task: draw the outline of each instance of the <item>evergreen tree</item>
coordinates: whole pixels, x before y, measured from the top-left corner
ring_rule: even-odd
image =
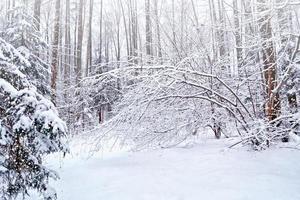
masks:
[[[0,38],[0,135],[0,179],[2,180],[0,194],[1,199],[12,199],[21,195],[26,196],[30,190],[37,190],[46,200],[56,199],[56,195],[54,191],[48,184],[48,179],[53,178],[55,179],[59,177],[55,172],[45,167],[42,159],[44,155],[60,151],[65,153],[68,151],[65,140],[67,131],[66,124],[58,117],[58,113],[54,105],[42,95],[38,91],[26,73],[29,72],[23,69],[31,69],[35,70],[35,66],[39,66],[31,57],[26,57],[11,45]]]
[[[47,96],[50,96],[50,65],[44,61],[43,57],[46,58],[46,55],[40,55],[39,53],[40,51],[47,52],[48,45],[46,43],[42,38],[41,34],[35,24],[35,19],[31,15],[27,14],[27,11],[25,10],[25,6],[20,6],[11,11],[13,14],[11,20],[7,24],[7,26],[5,30],[2,34],[3,39],[9,43],[15,48],[28,60],[30,64],[20,68],[20,71],[25,74],[33,85],[35,85],[40,93]]]

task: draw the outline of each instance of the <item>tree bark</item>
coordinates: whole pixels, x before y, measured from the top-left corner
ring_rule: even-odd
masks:
[[[88,76],[89,75],[91,71],[92,59],[92,28],[93,6],[93,0],[90,0],[89,15],[89,22],[88,39],[87,49],[86,64],[86,76]]]
[[[59,58],[58,53],[59,38],[60,26],[60,0],[56,0],[55,9],[55,17],[54,34],[53,43],[52,56],[52,60],[51,67],[52,71],[51,82],[52,96],[52,100],[55,104],[56,100],[56,95],[57,83],[58,65]]]
[[[158,0],[154,0],[154,11],[156,26],[157,47],[157,55],[159,59],[161,64],[162,64],[162,54],[161,39],[160,26],[159,22],[158,9]]]
[[[237,61],[237,66],[239,70],[242,59],[241,39],[241,35],[240,20],[240,14],[238,8],[238,2],[237,0],[233,0],[233,6],[234,20],[235,38],[236,51]]]
[[[134,64],[138,64],[138,35],[137,18],[137,4],[135,0],[130,0],[131,19],[131,23],[132,39],[132,54],[133,62]]]
[[[127,60],[131,59],[130,58],[130,46],[128,28],[127,26],[125,12],[124,7],[122,1],[123,0],[119,0],[119,2],[121,9],[123,21],[124,30],[125,32],[126,44],[127,56]]]
[[[99,41],[100,39],[99,46],[99,61],[101,64],[102,60],[102,47],[103,43],[102,40],[103,36],[102,38],[103,23],[103,0],[101,0],[100,5],[100,24],[99,29],[100,27],[99,34]]]
[[[83,31],[83,10],[84,0],[80,0],[78,12],[78,26],[77,39],[77,46],[76,51],[77,49],[76,58],[76,83],[78,84],[82,77],[82,49]]]
[[[150,61],[153,56],[152,39],[152,30],[151,17],[150,4],[150,0],[145,0],[145,7],[146,25],[146,48],[147,62],[150,63],[152,62]]]
[[[277,72],[276,55],[275,48],[274,44],[272,40],[272,32],[271,19],[268,13],[262,16],[259,20],[260,26],[260,32],[263,44],[262,45],[262,54],[263,60],[264,76],[266,88],[266,98],[265,113],[270,122],[275,119],[280,115],[280,101],[278,93],[274,94],[273,91],[277,85]],[[259,13],[263,13],[268,9],[268,5],[266,0],[257,0],[260,4],[258,8]]]
[[[65,15],[65,50],[64,55],[65,53],[64,60],[64,79],[65,89],[70,85],[70,74],[71,68],[70,70],[71,64],[70,60],[71,52],[71,42],[70,23],[70,0],[66,0]],[[67,90],[65,90],[65,98],[67,99]]]

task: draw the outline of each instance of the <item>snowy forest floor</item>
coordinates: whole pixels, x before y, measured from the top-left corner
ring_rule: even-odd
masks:
[[[300,200],[300,151],[283,147],[283,143],[271,149],[260,152],[255,152],[244,147],[237,147],[233,149],[226,148],[233,143],[232,139],[217,140],[207,138],[190,146],[167,149],[138,152],[127,152],[116,150],[109,152],[99,152],[91,156],[84,150],[89,144],[83,144],[76,140],[71,143],[71,154],[62,159],[55,155],[47,159],[48,166],[58,171],[61,179],[52,184],[57,191],[59,200],[197,200],[201,199],[210,200],[265,200],[269,199],[276,200]]]

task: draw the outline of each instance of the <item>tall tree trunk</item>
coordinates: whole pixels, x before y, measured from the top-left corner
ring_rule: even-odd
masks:
[[[133,42],[131,41],[133,41],[132,37],[133,39],[132,32],[132,22],[133,24],[132,19],[132,0],[129,0],[127,4],[128,10],[128,34],[129,38],[128,36],[129,46],[129,56],[128,61],[129,59],[130,63],[132,63],[133,57]]]
[[[271,121],[277,118],[280,114],[280,101],[278,93],[274,94],[273,91],[277,85],[277,72],[276,55],[275,48],[274,44],[272,40],[272,30],[270,14],[266,13],[259,19],[260,27],[260,34],[263,41],[262,48],[262,55],[264,72],[264,76],[266,88],[266,95],[267,99],[266,100],[265,111],[267,118]],[[259,13],[263,13],[268,11],[269,7],[266,0],[258,0],[259,5],[258,9]]]
[[[65,15],[65,50],[64,55],[65,53],[64,60],[64,77],[65,99],[69,98],[68,97],[67,91],[66,89],[70,84],[70,71],[71,64],[70,60],[71,52],[71,42],[70,23],[70,0],[66,0]]]
[[[129,26],[130,40],[129,38],[130,44],[130,59],[134,64],[138,64],[138,41],[137,22],[137,5],[135,0],[129,0],[129,6],[128,4],[129,10]]]
[[[75,67],[75,71],[77,70],[76,65],[77,67],[77,42],[78,38],[77,37],[78,33],[77,35],[78,31],[78,12],[75,17],[74,28],[74,34],[73,32],[74,36],[73,34],[74,39],[73,48],[73,66]],[[77,0],[76,3],[75,2],[77,13],[78,11],[78,9],[79,5]],[[77,72],[76,75],[77,77]]]
[[[137,8],[137,4],[136,0],[133,0],[132,13],[133,13],[132,16],[132,37],[133,47],[133,51],[134,63],[137,64],[138,64],[138,23]]]
[[[219,31],[221,30],[216,29],[218,24],[217,19],[216,8],[214,0],[209,0],[210,17],[211,23],[212,29],[211,27],[212,43],[213,43],[212,46],[213,61],[211,60],[209,58],[210,73],[213,74],[214,74],[214,68],[213,62],[219,58],[219,55],[221,51],[221,47],[219,46],[218,46],[220,42]],[[221,128],[218,119],[216,119],[215,105],[212,102],[211,104],[211,127],[213,131],[216,138],[216,139],[220,139],[221,135]],[[210,78],[210,89],[214,91],[214,87],[213,78]],[[212,94],[213,93],[209,94],[212,95]],[[217,38],[217,42],[216,40]]]
[[[147,62],[150,63],[152,62],[149,60],[153,57],[152,38],[152,32],[151,15],[150,4],[150,0],[145,0],[145,7],[146,25],[146,48]]]
[[[110,33],[108,25],[108,23],[105,23],[105,28],[104,26],[105,32],[104,30],[105,36],[105,41],[104,39],[105,45],[105,61],[106,65],[109,63],[110,59],[110,51],[109,53],[110,49]]]
[[[99,29],[100,27],[99,34],[99,41],[100,39],[99,46],[99,61],[101,64],[102,60],[102,40],[103,36],[102,38],[103,23],[103,0],[101,0],[100,5],[100,24]]]
[[[177,39],[175,25],[176,21],[175,23],[175,0],[172,0],[172,38],[173,36],[172,41],[173,39],[174,52],[175,52],[179,53],[177,49]]]
[[[121,44],[120,37],[121,39],[120,35],[121,19],[120,10],[117,10],[115,14],[116,26],[116,31],[115,29],[116,35],[116,40],[114,36],[113,38],[115,49],[115,53],[117,64],[118,68],[119,67],[121,56]]]
[[[213,56],[213,60],[216,60],[218,56],[217,46],[216,46],[218,41],[217,42],[216,39],[218,40],[217,34],[218,31],[215,30],[217,22],[216,12],[215,9],[215,5],[214,0],[209,0],[209,6],[211,26],[212,27],[211,30],[212,49]]]
[[[120,66],[121,54],[121,49],[120,34],[120,23],[121,25],[120,19],[121,21],[119,14],[117,17],[116,15],[117,25],[117,40],[116,38],[117,42],[116,54],[117,64],[117,68],[121,67]],[[121,88],[121,81],[119,77],[117,80],[117,89],[120,90]]]
[[[93,9],[93,0],[90,0],[89,15],[89,22],[88,39],[87,49],[86,64],[86,76],[88,76],[91,71],[92,59],[92,25]]]
[[[235,34],[234,32],[235,37],[236,53],[237,64],[238,70],[240,67],[240,63],[241,65],[242,58],[241,37],[240,19],[240,14],[238,8],[238,0],[233,0],[233,10],[234,16],[233,14],[234,20],[234,24]]]
[[[52,71],[51,82],[52,96],[52,100],[55,104],[56,100],[56,95],[57,83],[58,65],[59,58],[58,53],[59,38],[60,26],[60,0],[56,0],[55,9],[55,19],[53,44],[52,55],[52,62],[51,67]]]
[[[128,29],[126,21],[126,19],[124,7],[122,1],[123,0],[119,0],[119,2],[121,9],[123,21],[124,30],[125,32],[126,44],[127,56],[127,60],[131,59],[130,58],[130,51],[129,36]]]
[[[157,55],[159,59],[161,64],[162,64],[162,54],[161,39],[160,26],[159,22],[158,9],[158,0],[154,0],[154,11],[156,26],[157,47]]]
[[[187,4],[183,1],[185,0],[181,0],[181,6],[180,4],[181,9],[180,14],[180,35],[179,39],[180,37],[179,45],[180,53],[183,53],[184,51],[184,34],[186,21],[185,20],[186,15],[185,10],[185,4]]]
[[[218,41],[219,49],[219,53],[220,59],[223,59],[226,54],[225,36],[226,35],[225,28],[226,28],[225,24],[226,20],[225,19],[225,15],[224,0],[218,0],[218,34],[219,43]]]
[[[78,84],[82,77],[82,49],[83,31],[83,12],[84,0],[80,0],[78,12],[78,23],[77,42],[77,46],[76,51],[77,49],[76,58],[76,83]]]

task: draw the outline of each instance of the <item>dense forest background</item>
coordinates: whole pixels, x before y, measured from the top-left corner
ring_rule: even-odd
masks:
[[[285,142],[296,139],[300,133],[299,95],[300,91],[300,25],[299,20],[300,2],[295,0],[128,0],[3,0],[0,4],[0,79],[1,153],[3,161],[0,165],[6,166],[6,180],[10,183],[7,188],[9,196],[27,191],[27,187],[37,188],[42,191],[46,191],[47,180],[41,177],[56,176],[42,166],[42,155],[58,151],[69,152],[64,140],[67,136],[82,134],[94,137],[95,146],[100,147],[102,142],[113,139],[126,143],[134,144],[135,149],[164,148],[175,146],[200,134],[208,127],[217,139],[224,137],[240,137],[239,142],[232,145],[247,144],[257,150],[262,150],[280,141]],[[32,181],[28,181],[20,172],[25,169],[33,169],[26,172],[31,175]],[[32,163],[24,165],[24,159]],[[11,169],[15,170],[12,176]]]

